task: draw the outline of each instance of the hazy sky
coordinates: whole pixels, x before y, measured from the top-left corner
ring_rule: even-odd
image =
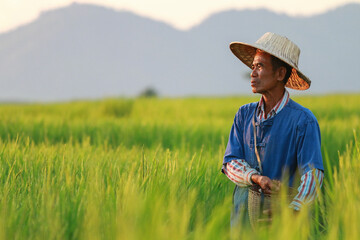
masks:
[[[40,12],[52,8],[69,5],[73,2],[84,3],[91,3],[110,7],[120,10],[128,10],[141,15],[164,21],[180,29],[186,29],[200,22],[210,14],[222,10],[234,8],[239,9],[264,7],[279,13],[285,13],[293,16],[300,15],[310,15],[320,13],[347,3],[354,2],[360,3],[360,0],[76,0],[78,1],[70,0],[0,0],[0,32],[6,31],[15,27],[33,20],[38,16]]]

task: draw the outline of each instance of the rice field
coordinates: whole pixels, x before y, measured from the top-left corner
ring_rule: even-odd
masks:
[[[310,109],[319,121],[322,137],[322,149],[325,167],[325,180],[321,195],[311,208],[294,217],[286,206],[279,216],[275,216],[271,226],[254,231],[242,225],[230,230],[231,197],[234,186],[220,171],[223,155],[234,116],[240,106],[248,102],[257,101],[257,97],[199,98],[165,99],[161,98],[111,99],[45,104],[1,104],[0,110],[0,239],[201,239],[360,239],[358,224],[360,220],[360,141],[360,95],[332,95],[328,96],[296,97],[293,99]]]

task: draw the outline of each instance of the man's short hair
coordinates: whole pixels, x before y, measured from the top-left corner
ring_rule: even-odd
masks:
[[[279,68],[281,67],[285,67],[286,71],[285,78],[284,76],[283,82],[285,86],[287,82],[288,81],[290,76],[292,72],[292,67],[288,64],[276,57],[272,55],[269,56],[271,56],[271,60],[273,69],[273,71],[275,71]]]

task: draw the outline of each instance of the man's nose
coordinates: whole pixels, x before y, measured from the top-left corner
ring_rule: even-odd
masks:
[[[252,70],[250,74],[251,77],[256,77],[257,75],[256,68],[252,69]]]

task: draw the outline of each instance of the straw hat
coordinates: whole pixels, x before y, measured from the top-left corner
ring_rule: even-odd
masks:
[[[298,90],[305,90],[309,88],[311,83],[310,79],[303,74],[301,72],[298,67],[298,63],[300,52],[299,47],[285,37],[272,33],[268,32],[263,35],[255,44],[250,44],[239,42],[233,42],[230,44],[230,48],[234,55],[240,59],[246,65],[251,68],[252,63],[257,49],[264,51],[276,57],[290,65],[292,68],[292,72],[286,85],[286,87]]]

